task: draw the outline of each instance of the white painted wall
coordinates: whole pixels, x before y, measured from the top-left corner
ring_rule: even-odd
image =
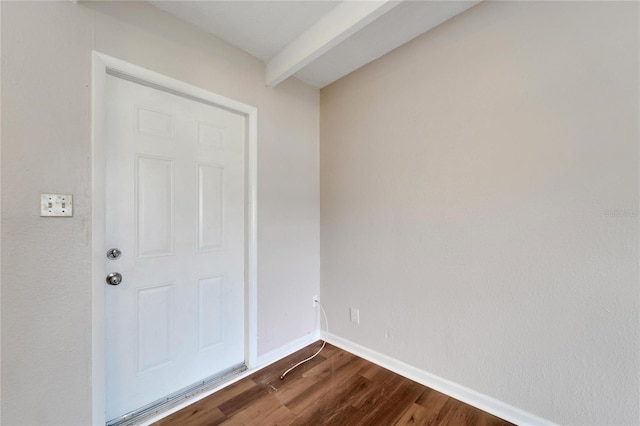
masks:
[[[638,239],[639,43],[638,2],[485,2],[320,91],[321,97],[321,293],[334,334],[540,416],[564,424],[639,424],[640,353]],[[349,323],[349,306],[360,308],[360,326]]]
[[[258,160],[259,200],[258,225],[258,310],[259,354],[267,353],[316,330],[315,313],[309,300],[319,292],[319,227],[318,160],[319,92],[292,78],[274,90],[264,87],[264,63],[176,19],[144,2],[84,3],[58,2],[2,2],[2,246],[2,424],[87,424],[91,422],[91,222],[91,53],[94,49],[259,108]],[[74,193],[74,217],[70,219],[47,219],[38,217],[39,192]]]

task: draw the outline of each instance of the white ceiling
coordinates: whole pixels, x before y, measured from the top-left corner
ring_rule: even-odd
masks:
[[[392,50],[480,2],[480,0],[415,0],[337,1],[333,0],[311,1],[306,0],[288,1],[263,0],[259,1],[196,1],[184,0],[180,1],[150,0],[152,4],[216,36],[264,61],[267,66],[266,83],[272,87],[292,75],[318,88],[325,86]]]

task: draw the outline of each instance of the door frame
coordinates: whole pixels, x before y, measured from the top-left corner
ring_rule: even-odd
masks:
[[[257,366],[257,109],[253,107],[147,69],[93,50],[92,57],[92,223],[91,227],[92,263],[92,349],[91,362],[92,412],[94,425],[102,425],[106,424],[105,411],[106,398],[105,379],[106,352],[105,329],[106,298],[105,237],[106,141],[103,134],[105,123],[106,76],[111,71],[131,77],[135,81],[154,87],[160,87],[170,92],[207,103],[216,105],[246,117],[245,162],[245,338],[244,346],[245,362],[249,370]]]

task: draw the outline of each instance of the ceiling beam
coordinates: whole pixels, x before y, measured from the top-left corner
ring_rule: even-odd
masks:
[[[267,62],[266,70],[266,84],[270,87],[274,87],[319,57],[399,4],[401,0],[358,1],[348,0],[340,3]]]

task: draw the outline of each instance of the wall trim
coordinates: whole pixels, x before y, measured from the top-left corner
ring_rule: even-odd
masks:
[[[271,351],[259,356],[258,358],[257,365],[261,368],[281,359],[313,343],[319,340],[321,337],[320,331],[317,330],[299,338]]]
[[[204,89],[93,50],[92,60],[92,201],[91,235],[92,253],[92,357],[91,362],[92,412],[93,423],[97,425],[105,425],[105,382],[105,305],[106,293],[104,279],[106,274],[104,258],[105,242],[105,176],[106,162],[104,134],[104,118],[105,84],[107,72],[113,71],[130,76],[136,80],[161,87],[190,98],[218,105],[246,116],[247,138],[246,144],[245,223],[245,362],[249,370],[255,369],[257,362],[257,109],[252,106],[227,98]]]
[[[530,425],[555,425],[555,423],[468,388],[422,370],[391,357],[380,353],[348,340],[330,333],[322,332],[322,338],[331,344],[414,381],[508,421],[521,426]]]

